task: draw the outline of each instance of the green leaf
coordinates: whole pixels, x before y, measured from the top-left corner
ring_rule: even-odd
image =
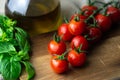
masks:
[[[25,66],[27,74],[28,74],[27,80],[31,80],[31,78],[33,78],[35,74],[35,71],[33,67],[30,62],[29,62],[25,61],[27,62],[22,62]]]
[[[17,41],[20,48],[20,50],[22,50],[24,46],[25,40],[25,38],[18,33],[15,33],[15,37]]]
[[[15,33],[15,36],[17,41],[21,51],[23,49],[27,46],[30,47],[30,43],[29,45],[28,40],[19,33]]]
[[[26,43],[25,41],[23,51],[26,55],[30,50],[30,45],[26,39]]]
[[[30,44],[28,44],[28,34],[22,29],[18,27],[15,27],[15,37],[19,45],[20,50],[23,50],[26,44],[27,41],[27,45],[29,48]],[[28,51],[29,51],[29,50],[28,49]]]
[[[0,55],[1,53],[5,53],[16,54],[17,53],[16,50],[13,45],[7,42],[0,42]]]
[[[25,51],[19,51],[18,55],[16,56],[18,56],[23,60],[29,60],[30,59],[29,54],[24,52]]]
[[[30,50],[30,45],[27,40],[18,33],[15,34],[16,36],[17,41],[19,45],[20,50],[19,48],[18,56],[19,56],[24,60],[29,60],[29,54],[28,54]]]
[[[14,28],[17,22],[15,21],[14,21],[6,16],[0,16],[0,25],[2,28],[2,29],[6,31],[7,30],[11,32],[12,30],[13,32],[13,26]]]
[[[3,54],[0,54],[0,72],[1,74],[1,70],[2,60],[4,56]]]
[[[4,57],[1,64],[1,72],[4,79],[5,80],[17,80],[19,78],[21,71],[21,66],[20,62],[14,61],[13,57],[9,56],[4,56]]]
[[[29,58],[30,47],[30,43],[29,45],[28,41],[26,41],[24,47],[22,51],[24,53],[20,53],[19,55],[23,55],[23,60],[28,60]]]
[[[2,29],[0,27],[0,37],[2,37],[3,33]]]
[[[18,27],[15,27],[15,29],[17,32],[18,33],[21,35],[23,35],[21,36],[25,38],[28,39],[28,35],[26,31],[25,32],[22,28]]]
[[[26,70],[28,74],[28,80],[29,80],[34,76],[35,72],[32,66],[28,61],[30,58],[28,52],[29,54],[30,49],[30,45],[28,41],[28,37],[29,37],[27,33],[28,32],[25,32],[22,28],[18,27],[16,27],[16,21],[11,20],[11,19],[6,16],[1,16],[0,14],[0,73],[3,75],[4,79],[5,80],[17,80],[20,75],[21,71],[21,67],[22,69],[20,62],[23,62],[24,66],[25,65]],[[24,62],[25,60],[27,62]]]
[[[16,21],[12,21],[11,19],[6,16],[0,16],[0,29],[1,27],[0,34],[0,41],[9,41],[13,38],[14,26],[16,25]]]
[[[18,43],[20,50],[18,53],[18,57],[19,56],[24,60],[29,60],[29,54],[28,54],[30,50],[30,45],[27,40],[28,39],[26,39],[21,35],[19,33],[15,33],[16,39]]]

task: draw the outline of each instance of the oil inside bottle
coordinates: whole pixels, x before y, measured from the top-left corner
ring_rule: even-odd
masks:
[[[6,2],[5,11],[6,15],[11,18],[17,20],[18,24],[18,26],[19,26],[26,30],[31,36],[39,34],[48,32],[56,30],[58,27],[62,22],[61,12],[60,7],[59,1],[55,0],[8,0],[7,4]]]

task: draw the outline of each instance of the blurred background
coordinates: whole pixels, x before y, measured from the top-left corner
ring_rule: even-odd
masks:
[[[87,4],[88,2],[88,0],[59,0],[61,5],[61,9],[63,16],[65,16],[69,18],[70,16],[70,15],[79,10],[79,7],[83,7],[82,6]],[[0,0],[0,14],[4,14],[4,8],[6,0]],[[112,0],[97,0],[100,1],[105,2],[106,3]],[[114,0],[116,1],[120,1],[120,0]],[[95,0],[91,0],[93,1]]]

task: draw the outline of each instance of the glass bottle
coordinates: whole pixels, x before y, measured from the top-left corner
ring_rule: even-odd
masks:
[[[60,4],[59,0],[7,0],[6,4],[5,5],[5,14],[9,17],[13,19],[17,20],[18,24],[18,26],[19,26],[26,30],[31,36],[39,34],[48,32],[56,30],[61,23],[62,23],[62,19],[61,14]]]

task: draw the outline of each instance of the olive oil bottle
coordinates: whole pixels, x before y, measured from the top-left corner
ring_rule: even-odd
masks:
[[[14,19],[17,20],[18,24],[18,26],[19,26],[26,30],[31,36],[36,35],[43,33],[45,33],[56,30],[58,27],[62,22],[61,12],[59,0],[8,0],[5,6],[5,11],[6,15],[14,20]]]

